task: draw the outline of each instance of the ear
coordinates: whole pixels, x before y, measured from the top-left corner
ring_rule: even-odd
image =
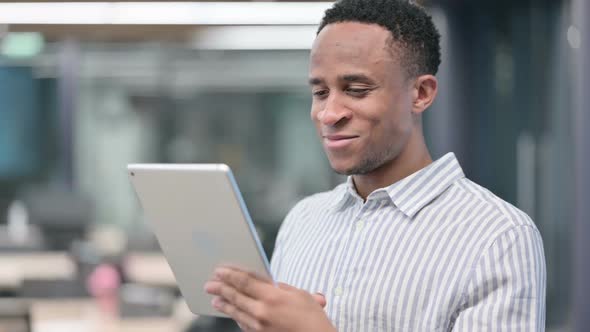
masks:
[[[416,114],[421,114],[433,103],[435,98],[437,94],[438,83],[436,77],[432,75],[422,75],[417,77],[414,83],[413,100],[413,105],[412,112]]]

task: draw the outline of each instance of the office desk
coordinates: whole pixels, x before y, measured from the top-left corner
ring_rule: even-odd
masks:
[[[5,289],[18,289],[24,279],[44,279],[49,280],[54,279],[59,280],[66,279],[70,280],[75,278],[77,271],[75,263],[67,253],[63,252],[35,252],[31,253],[0,253],[0,288]]]
[[[28,322],[29,320],[29,306],[27,302],[21,299],[9,298],[0,298],[0,332],[29,332]]]
[[[82,300],[64,300],[31,300],[30,315],[32,332],[149,332],[177,332],[181,330],[178,322],[173,318],[144,318],[122,319],[115,317],[106,316],[101,313],[92,299]]]

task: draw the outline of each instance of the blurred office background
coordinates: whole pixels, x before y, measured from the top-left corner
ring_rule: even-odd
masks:
[[[310,92],[306,82],[308,54],[317,24],[329,3],[313,2],[120,3],[0,3],[0,331],[93,330],[80,319],[90,319],[95,309],[112,313],[109,328],[114,331],[229,331],[235,329],[231,322],[193,317],[186,309],[155,240],[147,226],[127,177],[126,164],[133,162],[191,163],[222,162],[231,165],[269,256],[278,227],[287,212],[301,197],[332,188],[344,179],[330,170],[309,118]],[[547,324],[548,331],[585,331],[590,324],[590,306],[588,244],[590,210],[590,116],[587,108],[590,92],[590,5],[584,0],[433,0],[420,2],[427,6],[442,34],[443,62],[439,73],[440,89],[438,99],[425,118],[426,133],[434,159],[454,150],[469,177],[530,214],[543,234],[548,269]]]

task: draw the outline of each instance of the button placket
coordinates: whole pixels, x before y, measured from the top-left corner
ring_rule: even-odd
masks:
[[[362,231],[365,226],[365,222],[364,219],[360,219],[360,220],[356,222],[356,230],[358,231]]]
[[[366,218],[368,217],[364,216],[369,212],[368,206],[369,207],[369,201],[365,202],[356,216],[356,222],[353,224],[355,225],[354,229],[358,232],[362,231],[366,224]]]

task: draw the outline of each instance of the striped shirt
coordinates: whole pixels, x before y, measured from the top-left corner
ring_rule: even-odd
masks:
[[[545,322],[545,296],[546,274],[542,239],[532,220],[523,212],[466,178],[454,154],[449,153],[423,169],[389,186],[372,192],[365,202],[356,192],[351,178],[331,191],[313,195],[299,202],[288,214],[279,232],[271,265],[274,279],[314,293],[319,291],[327,298],[326,313],[340,332],[361,331],[543,331]]]

